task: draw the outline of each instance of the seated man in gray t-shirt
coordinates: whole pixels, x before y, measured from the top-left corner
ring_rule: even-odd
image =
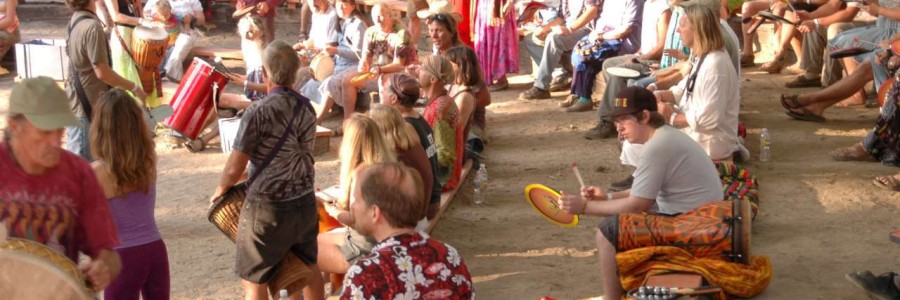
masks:
[[[604,299],[619,299],[624,291],[618,280],[615,258],[617,237],[619,228],[616,215],[624,213],[654,212],[665,214],[678,214],[688,212],[706,203],[723,199],[722,186],[714,165],[703,149],[691,138],[677,129],[665,125],[664,117],[657,112],[657,103],[654,94],[641,87],[627,87],[617,94],[612,107],[604,116],[613,120],[620,135],[633,144],[645,144],[643,161],[634,174],[635,180],[631,190],[609,193],[598,187],[586,186],[581,188],[581,197],[563,194],[559,201],[560,207],[567,213],[608,217],[601,223],[596,239],[599,253],[601,278],[604,292]]]

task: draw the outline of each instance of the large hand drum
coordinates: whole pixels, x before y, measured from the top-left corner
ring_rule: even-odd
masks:
[[[568,214],[559,207],[557,202],[561,194],[553,189],[544,185],[538,184],[530,184],[525,189],[525,195],[528,202],[536,211],[552,223],[565,227],[573,227],[577,225],[579,219],[577,215]]]
[[[315,80],[321,82],[334,73],[335,63],[333,58],[324,52],[321,52],[311,59],[310,66]]]
[[[236,239],[237,232],[242,208],[248,187],[245,182],[232,187],[221,197],[214,202],[207,213],[207,219],[232,241]],[[271,281],[269,285],[269,292],[273,297],[278,294],[281,289],[287,289],[290,295],[302,290],[306,286],[313,276],[318,276],[301,260],[291,252],[287,252],[281,261],[282,268]]]
[[[203,129],[207,119],[213,109],[213,103],[218,99],[213,99],[213,95],[219,96],[229,81],[229,77],[212,66],[199,58],[195,58],[183,77],[172,97],[171,104],[174,111],[164,122],[167,126],[180,133],[191,140],[195,140]]]
[[[0,243],[0,287],[0,298],[7,299],[78,299],[82,300],[93,299],[93,292],[86,283],[85,278],[74,262],[61,254],[37,242],[21,239],[12,238]]]
[[[169,37],[165,29],[153,27],[138,26],[133,30],[131,48],[134,61],[138,68],[138,72],[145,92],[150,93],[155,87],[154,83],[156,78],[155,74],[165,56],[166,49],[169,43]]]

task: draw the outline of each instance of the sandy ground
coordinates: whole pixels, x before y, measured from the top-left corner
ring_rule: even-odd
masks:
[[[866,298],[842,277],[852,270],[869,269],[876,273],[900,269],[900,247],[887,239],[889,230],[900,227],[900,195],[875,188],[871,183],[873,176],[896,173],[898,169],[874,163],[833,162],[828,155],[829,150],[857,142],[873,125],[878,109],[858,108],[833,109],[825,113],[830,122],[822,124],[793,121],[784,115],[777,99],[790,75],[767,75],[753,69],[743,69],[741,120],[747,124],[749,136],[746,142],[753,153],[758,153],[758,133],[767,126],[773,137],[771,162],[749,162],[761,182],[761,210],[753,229],[752,254],[769,256],[774,264],[774,275],[768,288],[758,299],[862,299]],[[495,94],[487,116],[493,140],[484,154],[491,179],[485,206],[459,201],[453,203],[432,235],[458,248],[473,274],[479,299],[536,299],[544,295],[560,299],[584,299],[601,295],[594,242],[595,227],[601,218],[587,217],[575,228],[558,228],[537,215],[524,200],[523,189],[529,183],[542,183],[558,189],[576,191],[577,181],[567,167],[573,160],[579,163],[588,183],[602,186],[625,177],[630,170],[618,164],[619,146],[615,140],[587,141],[581,134],[596,123],[594,113],[562,113],[555,104],[565,95],[556,93],[553,101],[517,101],[517,94],[532,84],[527,65],[522,75],[511,77],[512,89]],[[234,246],[205,219],[207,200],[217,183],[226,158],[216,145],[198,154],[167,147],[158,139],[159,175],[156,218],[170,254],[173,299],[238,299],[241,294],[237,277],[233,274]],[[326,187],[336,182],[338,140],[331,140],[331,152],[316,157],[317,186]],[[23,36],[62,36],[64,22],[23,22]],[[237,47],[237,39],[222,27],[202,43]],[[0,78],[0,114],[5,114],[14,77],[6,76]],[[280,39],[293,40],[296,23],[279,26]],[[772,54],[765,50],[757,59],[764,62]]]

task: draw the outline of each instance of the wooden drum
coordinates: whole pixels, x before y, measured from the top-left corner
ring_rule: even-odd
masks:
[[[11,238],[0,243],[0,287],[0,295],[5,299],[94,299],[93,292],[84,276],[75,263],[60,253],[40,243],[23,239]]]
[[[165,55],[166,49],[169,43],[169,37],[166,31],[161,28],[140,26],[136,26],[133,32],[131,48],[133,57],[141,79],[141,83],[145,92],[149,93],[154,90],[156,81],[158,81],[157,72],[160,64],[163,60]]]
[[[245,199],[248,186],[245,182],[232,187],[221,197],[214,202],[207,214],[207,219],[232,241],[235,241],[242,207]],[[288,252],[281,261],[282,267],[269,284],[269,291],[273,298],[278,296],[279,290],[286,289],[291,294],[302,291],[312,277],[318,275],[313,273],[311,269],[301,260],[291,252]]]

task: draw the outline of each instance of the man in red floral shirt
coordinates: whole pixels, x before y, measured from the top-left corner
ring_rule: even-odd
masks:
[[[474,299],[474,292],[470,273],[455,248],[433,239],[414,229],[427,208],[421,176],[413,169],[398,163],[382,163],[357,170],[350,209],[355,223],[353,227],[361,233],[375,237],[379,242],[369,255],[357,261],[348,271],[340,299]]]

